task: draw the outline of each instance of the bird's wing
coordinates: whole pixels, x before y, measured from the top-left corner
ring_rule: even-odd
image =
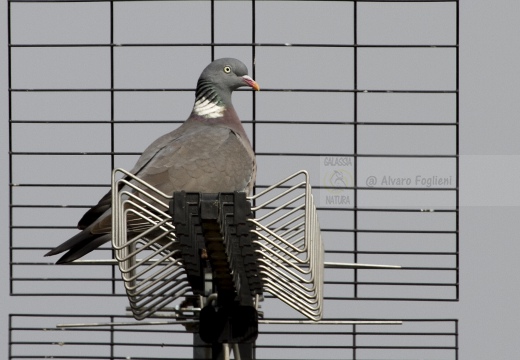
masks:
[[[132,171],[138,177],[166,194],[171,194],[175,191],[208,192],[244,191],[249,192],[254,182],[256,171],[255,158],[249,143],[227,127],[201,124],[197,123],[190,127],[181,134],[168,134],[156,141],[159,145],[154,148],[150,146],[141,157],[147,160],[138,161],[140,167],[136,166]],[[111,213],[107,210],[93,225],[90,230],[92,234],[97,234],[109,232],[111,227]],[[128,227],[137,226],[142,223],[137,220],[135,224],[129,219]]]
[[[130,173],[138,175],[141,169],[143,169],[164,147],[169,146],[186,131],[186,126],[183,124],[178,128],[162,136],[157,139],[145,149]],[[110,214],[111,202],[111,189],[102,197],[98,203],[87,211],[78,222],[78,229],[83,230],[98,220]]]

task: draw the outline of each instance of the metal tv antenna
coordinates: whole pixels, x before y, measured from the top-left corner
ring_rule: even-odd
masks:
[[[370,268],[400,268],[397,266],[324,262],[324,251],[316,209],[307,171],[299,171],[249,198],[243,193],[217,193],[213,194],[176,192],[172,195],[165,194],[123,169],[114,169],[112,176],[112,241],[133,316],[138,320],[160,316],[169,316],[194,334],[195,344],[211,344],[212,352],[208,354],[196,347],[193,354],[196,359],[228,359],[232,348],[237,359],[254,359],[254,343],[258,334],[258,323],[262,321],[263,313],[259,309],[264,293],[269,293],[305,316],[307,320],[296,320],[292,323],[319,323],[323,313],[323,273],[325,267]],[[173,308],[166,306],[184,296],[181,305]],[[397,323],[398,322],[371,322],[366,323]],[[126,230],[131,223],[132,233]],[[164,203],[163,198],[169,199],[169,203]]]

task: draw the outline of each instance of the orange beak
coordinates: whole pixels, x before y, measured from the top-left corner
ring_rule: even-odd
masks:
[[[243,79],[246,84],[255,90],[258,91],[260,90],[260,87],[257,82],[250,77],[246,75],[245,75],[241,77],[243,78]]]

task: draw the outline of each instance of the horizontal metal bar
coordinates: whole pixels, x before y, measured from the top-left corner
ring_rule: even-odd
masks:
[[[430,282],[426,283],[397,282],[370,282],[356,281],[358,282],[350,281],[329,281],[325,280],[323,284],[336,285],[374,285],[397,286],[455,286],[459,285],[455,282],[445,283],[434,283]],[[82,281],[97,282],[110,282],[114,281],[118,282],[122,282],[123,280],[117,277],[111,278],[51,278],[47,277],[43,278],[35,277],[29,278],[13,278],[12,280],[17,282],[34,281],[57,282],[78,282]],[[378,269],[382,267],[371,267],[370,269]],[[405,268],[394,268],[396,269],[409,270]],[[454,271],[458,269],[450,269]],[[54,265],[53,263],[48,265]],[[393,268],[387,268],[390,269],[395,269]]]
[[[9,92],[195,92],[194,88],[120,88],[9,88]],[[459,90],[415,90],[411,89],[407,90],[395,90],[389,89],[385,90],[371,89],[307,89],[304,88],[300,89],[285,88],[287,89],[273,88],[263,88],[261,92],[291,92],[322,93],[394,93],[435,94],[457,94]],[[251,90],[239,89],[237,91],[249,91]]]
[[[312,187],[315,189],[323,189],[346,190],[352,190],[356,189],[363,190],[412,190],[416,191],[420,190],[429,191],[455,191],[459,188],[410,188],[388,187],[350,187],[318,186],[320,185]],[[108,187],[108,185],[102,184],[94,184],[90,183],[78,184],[70,183],[72,184],[54,183],[11,183],[10,186],[15,187]],[[255,189],[265,189],[270,187],[270,185],[257,184],[259,185],[255,185]],[[424,211],[431,211],[432,209],[424,209],[416,208],[417,210]],[[353,207],[344,208],[341,210],[357,209]],[[382,210],[386,209],[382,207],[380,208],[372,208],[374,210]],[[265,209],[273,209],[273,207],[266,206]],[[433,209],[435,211],[443,211],[442,207],[438,210]],[[356,208],[361,210],[370,208]],[[287,188],[282,186],[278,188]],[[338,208],[329,208],[332,210]],[[403,207],[403,211],[407,210]],[[392,208],[397,210],[400,208]],[[456,208],[452,209],[456,211]],[[250,201],[251,197],[248,198]]]
[[[142,0],[8,0],[9,3],[51,3],[84,2],[121,2],[144,1]],[[367,3],[372,2],[385,3],[383,2],[392,3],[406,2],[421,3],[437,3],[452,2],[456,2],[459,0],[328,0],[331,2],[352,2],[357,1],[358,3],[367,2]],[[154,0],[157,1],[187,1],[185,0]],[[276,0],[256,0],[259,1],[278,1]],[[301,0],[287,0],[290,1],[303,1]],[[312,1],[310,0],[302,0],[305,1]],[[202,1],[204,0],[197,0]]]
[[[373,320],[321,320],[317,321],[307,320],[287,320],[265,319],[263,320],[261,319],[257,321],[261,324],[277,325],[292,324],[300,324],[323,325],[402,325],[403,321],[395,321]]]
[[[358,282],[350,281],[325,281],[324,284],[345,285],[352,285],[383,286],[407,286],[414,287],[421,286],[444,287],[455,287],[459,285],[458,283],[434,283],[430,282],[426,283],[396,282],[379,282],[357,281]]]
[[[389,208],[359,208],[353,207],[349,208],[323,207],[315,207],[319,212],[320,210],[327,211],[343,211],[376,212],[424,212],[447,213],[457,213],[458,209],[455,208],[451,209],[431,209],[409,208],[405,209]],[[13,208],[76,208],[89,209],[96,204],[76,205],[65,205],[51,204],[47,205],[31,204],[11,204],[10,207]],[[257,185],[256,188],[266,188],[269,186],[263,186]],[[271,207],[265,207],[262,209],[274,209]],[[388,190],[394,190],[393,188]]]
[[[453,122],[390,122],[392,121],[384,122],[378,121],[366,122],[344,121],[306,121],[280,120],[242,120],[242,124],[258,124],[277,125],[281,124],[298,125],[317,125],[321,126],[326,125],[342,125],[375,126],[449,126],[458,127],[460,124]],[[184,122],[184,120],[107,120],[11,120],[10,124],[117,124],[179,124]]]
[[[330,325],[402,325],[403,321],[366,320],[321,320],[317,321],[309,320],[274,320],[258,319],[259,324],[277,325],[292,324]],[[80,323],[58,324],[55,326],[59,328],[100,327],[111,326],[136,326],[159,325],[195,324],[199,323],[199,321],[189,320],[177,320],[173,321],[145,321],[117,322],[95,323]]]
[[[381,350],[390,350],[394,349],[407,350],[455,350],[459,348],[452,346],[389,346],[373,346],[365,345],[367,346],[355,345],[271,345],[256,345],[255,348],[272,349],[337,349],[356,349],[360,350],[364,349]]]
[[[291,156],[314,157],[337,157],[378,158],[451,158],[455,159],[459,156],[455,154],[348,154],[342,153],[344,154],[304,153],[292,153],[270,152],[257,152],[255,156]],[[9,154],[15,156],[40,156],[44,155],[61,156],[98,156],[121,155],[141,155],[140,152],[71,152],[55,152],[45,151],[37,152],[33,151],[29,152],[14,151]],[[426,189],[424,188],[398,187],[394,187],[400,189]],[[357,188],[376,189],[378,187],[359,187]],[[332,187],[330,188],[338,189],[338,187]],[[348,189],[352,189],[355,187],[348,187]],[[430,187],[429,189],[440,189]]]
[[[431,252],[425,251],[421,252],[395,251],[367,251],[339,250],[325,250],[325,254],[374,254],[397,255],[444,255],[453,256],[458,255],[458,252]],[[10,249],[21,251],[32,251],[36,250],[41,251],[48,251],[52,249],[48,247],[28,247],[14,246]],[[85,261],[89,261],[92,265],[103,264],[107,264],[112,265],[117,264],[115,259],[110,260],[82,260]],[[99,249],[108,251],[112,249],[106,248]],[[77,265],[82,263],[74,261]],[[15,264],[21,264],[19,263],[12,263]]]
[[[355,297],[353,296],[349,297],[345,296],[346,297],[332,296],[324,296],[324,300],[337,301],[351,300],[354,301],[402,301],[425,302],[433,302],[431,301],[440,302],[456,302],[460,301],[456,298],[451,298],[429,297],[425,298],[411,297],[365,297],[359,296]]]
[[[348,268],[355,269],[359,268],[378,269],[400,269],[401,267],[402,266],[396,265],[385,265],[371,264],[349,263],[328,262],[324,262],[324,268]]]
[[[19,293],[11,292],[9,296],[18,296],[22,297],[26,296],[31,297],[39,297],[43,296],[54,297],[123,297],[127,297],[126,293],[113,293],[108,291],[104,293]]]
[[[378,229],[379,230],[373,229],[343,229],[325,228],[320,230],[323,232],[331,232],[360,233],[390,233],[397,234],[401,233],[406,234],[457,234],[459,230],[412,230]]]
[[[323,157],[327,156],[332,157],[340,157],[375,158],[373,157],[380,158],[451,158],[456,159],[460,157],[456,154],[353,154],[337,153],[333,154],[319,153],[301,153],[303,152],[295,153],[269,152],[257,152],[256,155],[259,156],[289,156],[312,157]]]
[[[293,334],[300,335],[315,335],[319,334],[319,336],[336,335],[352,335],[375,336],[454,336],[457,334],[454,332],[419,332],[415,333],[411,332],[398,332],[382,331],[378,329],[377,332],[363,331],[348,331],[342,330],[332,331],[324,331],[320,330],[318,334],[316,331],[294,331]],[[264,330],[258,332],[266,335],[287,335],[287,331],[281,331]]]
[[[406,230],[384,229],[331,229],[325,228],[320,231],[340,232],[355,233],[355,232],[360,233],[396,233],[419,234],[457,234],[459,230]]]
[[[27,204],[11,204],[10,207],[13,208],[46,208],[44,209],[51,208],[89,208],[93,206],[94,206],[94,204],[90,205],[53,205],[51,204],[47,205]]]
[[[11,120],[10,123],[13,124],[180,124],[184,122],[184,120],[113,120],[115,121],[107,120]],[[251,121],[242,121],[242,123],[254,123]]]
[[[351,250],[339,250],[335,251],[327,251],[324,253],[345,254],[372,254],[381,255],[379,254],[388,255],[446,255],[451,256],[458,255],[458,252],[454,251],[454,252],[433,252],[424,251],[420,252],[416,251],[417,252],[401,251],[365,251],[355,250],[357,251]]]
[[[46,152],[44,151],[40,152],[36,152],[11,152],[11,155],[16,156],[99,156],[122,155],[141,155],[141,152],[64,152],[66,151],[60,152]]]
[[[23,225],[17,226],[13,225],[12,227],[11,225],[11,229],[76,229],[77,231],[77,227],[75,226],[31,226],[30,225],[24,226]]]
[[[317,207],[318,211],[348,211],[371,212],[414,212],[412,213],[418,212],[422,213],[424,212],[447,213],[458,213],[459,209],[455,208],[449,209],[431,209],[409,208],[405,208],[401,209],[395,208],[358,208],[354,207],[350,208],[322,207]],[[386,189],[384,190],[395,191],[395,189]],[[322,229],[322,231],[330,231],[328,230]]]
[[[56,282],[79,282],[83,281],[94,282],[112,282],[114,281],[119,283],[124,281],[118,277],[108,278],[109,277],[100,278],[77,277],[75,278],[59,278],[53,277],[55,278],[43,277],[40,278],[36,277],[32,277],[28,278],[13,278],[12,280],[17,282],[32,281]],[[53,266],[56,264],[48,264]]]
[[[34,317],[53,318],[55,317],[62,318],[70,317],[75,318],[79,317],[84,318],[111,318],[134,319],[131,315],[100,314],[89,314],[67,313],[63,314],[47,313],[43,314],[39,313],[10,313],[9,317],[22,317],[36,318]],[[399,318],[386,318],[382,320],[389,321],[421,322],[448,322],[457,323],[459,319],[449,318],[405,318],[407,319]],[[370,321],[381,320],[380,318],[344,318],[338,317],[336,318],[321,319],[324,320],[357,320],[355,321],[366,320]],[[268,318],[267,320],[293,320],[293,318]]]
[[[10,183],[12,184],[8,184],[12,187],[73,187],[102,187],[109,188],[111,184],[75,184],[71,183],[67,184],[57,183],[46,183],[48,184],[40,183]]]
[[[328,43],[212,43],[207,43],[43,43],[39,44],[35,43],[26,44],[20,43],[11,43],[7,45],[12,48],[55,48],[68,47],[72,48],[77,47],[113,47],[117,48],[122,47],[244,47],[248,46],[263,47],[301,47],[324,48],[416,48],[439,49],[455,49],[459,46],[456,44],[350,44]]]
[[[128,342],[106,341],[102,342],[100,341],[96,342],[86,341],[65,341],[59,343],[55,342],[50,343],[52,344],[75,345],[96,346],[128,346],[151,347],[187,347],[191,348],[194,345],[183,343],[148,343]],[[39,341],[16,341],[11,344],[18,345],[50,345],[49,342]],[[39,357],[39,356],[35,358],[59,359],[64,357],[53,356],[47,357]],[[31,358],[31,357],[24,356],[23,358],[26,359]],[[68,355],[65,359],[71,359]],[[110,359],[118,359],[113,357]]]
[[[67,328],[90,327],[118,326],[136,326],[159,325],[173,325],[180,324],[178,325],[189,324],[196,324],[200,321],[188,320],[175,320],[173,321],[142,321],[120,322],[93,323],[82,323],[60,324],[55,325],[58,328]]]

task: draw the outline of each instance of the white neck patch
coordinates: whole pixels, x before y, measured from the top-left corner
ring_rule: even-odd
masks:
[[[222,117],[226,107],[215,104],[211,102],[202,96],[195,102],[193,110],[195,114],[207,118],[215,118]]]

